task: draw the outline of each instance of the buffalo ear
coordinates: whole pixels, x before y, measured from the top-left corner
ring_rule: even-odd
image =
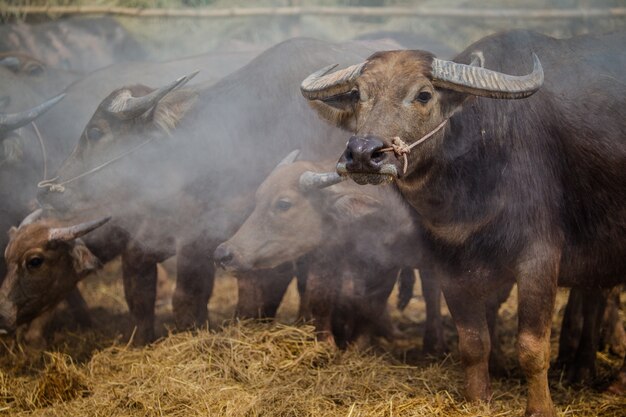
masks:
[[[333,201],[330,210],[331,215],[338,221],[347,222],[354,222],[378,212],[382,208],[380,201],[370,196],[359,193],[352,194],[345,194],[341,195]]]
[[[198,94],[192,90],[187,89],[183,90],[176,90],[168,94],[157,103],[151,113],[153,122],[162,130],[168,132],[174,129],[196,102]]]
[[[86,247],[82,241],[77,240],[72,250],[71,254],[73,261],[73,266],[76,273],[80,275],[84,275],[89,273],[95,271],[101,267],[101,263],[99,259]]]
[[[336,126],[345,130],[351,131],[355,130],[355,107],[358,100],[358,96],[351,92],[322,100],[310,100],[308,103],[317,113],[324,120]]]

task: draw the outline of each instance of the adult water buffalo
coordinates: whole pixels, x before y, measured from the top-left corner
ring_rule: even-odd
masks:
[[[146,59],[147,54],[137,41],[114,19],[110,17],[98,17],[96,18],[72,18],[32,25],[20,23],[0,26],[0,52],[22,52],[34,57],[52,67],[83,72],[89,72],[121,61]]]
[[[387,311],[387,301],[400,269],[407,269],[409,276],[415,267],[419,267],[427,308],[427,318],[424,351],[431,353],[441,352],[443,348],[439,285],[431,275],[426,260],[420,259],[419,244],[408,208],[389,187],[359,187],[352,182],[344,184],[338,174],[325,172],[333,165],[294,160],[298,153],[292,153],[283,160],[260,186],[256,193],[254,210],[235,234],[227,241],[218,246],[214,254],[215,262],[230,271],[245,271],[271,268],[306,257],[308,272],[304,293],[301,297],[301,311],[315,320],[316,329],[322,338],[341,345],[375,336],[390,338],[394,335],[393,326]]]
[[[320,60],[338,61],[351,64],[370,54],[372,50],[355,44],[337,45],[319,41],[300,39],[279,44],[257,57],[246,66],[210,87],[178,88],[185,78],[157,90],[140,85],[121,88],[110,94],[100,105],[86,126],[72,154],[57,172],[58,177],[39,198],[70,217],[80,213],[87,217],[112,214],[114,219],[95,233],[104,233],[112,227],[124,230],[135,246],[123,260],[125,285],[131,313],[139,325],[136,340],[148,340],[153,336],[154,274],[157,256],[170,256],[176,248],[178,256],[177,286],[173,301],[177,322],[182,326],[204,323],[207,317],[207,302],[213,286],[213,263],[210,257],[218,243],[227,239],[248,214],[252,202],[245,199],[269,172],[286,148],[302,147],[304,156],[329,157],[339,151],[340,131],[322,122],[308,110],[306,101],[297,92],[300,79],[310,72]],[[293,271],[284,268],[280,273],[291,279]],[[276,112],[277,105],[285,110]]]
[[[626,143],[623,136],[626,126],[625,34],[559,40],[522,30],[489,36],[469,47],[452,62],[439,60],[426,51],[401,51],[374,54],[363,63],[330,74],[328,69],[316,72],[303,82],[302,91],[323,118],[354,132],[338,165],[338,171],[362,183],[379,183],[395,178],[398,190],[417,213],[426,235],[426,244],[443,275],[443,290],[459,334],[459,348],[465,372],[467,398],[474,400],[490,398],[488,366],[490,340],[485,312],[485,298],[498,287],[516,281],[519,289],[518,354],[529,385],[526,415],[555,415],[548,385],[550,326],[557,285],[588,287],[595,292],[598,287],[617,285],[626,274]]]
[[[16,76],[11,72],[0,67],[0,101],[1,105],[0,110],[0,210],[2,214],[0,218],[0,249],[4,250],[8,239],[7,232],[11,226],[17,225],[30,211],[29,203],[34,199],[37,190],[36,183],[43,179],[43,170],[44,166],[42,145],[39,141],[38,134],[31,123],[61,100],[64,96],[58,96],[47,101],[43,100]],[[0,260],[0,276],[4,276],[5,269],[3,260]]]
[[[29,89],[42,96],[48,96],[62,91],[74,82],[85,75],[79,72],[59,69],[50,67],[41,61],[33,57],[23,53],[9,52],[0,53],[0,66],[14,74],[22,83],[27,85]]]

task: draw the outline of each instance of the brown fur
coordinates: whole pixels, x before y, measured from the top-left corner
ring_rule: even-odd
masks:
[[[66,297],[75,287],[77,282],[100,267],[100,263],[79,238],[68,242],[53,241],[49,240],[49,233],[52,228],[64,226],[57,220],[47,219],[23,226],[19,229],[13,228],[10,232],[11,238],[5,252],[8,273],[0,288],[0,325],[11,332],[19,325],[30,321],[42,313],[51,309]],[[41,264],[32,267],[29,263],[35,259],[41,260]]]

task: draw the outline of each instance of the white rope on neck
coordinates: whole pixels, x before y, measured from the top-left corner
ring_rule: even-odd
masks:
[[[436,128],[428,133],[412,144],[408,145],[398,136],[397,136],[392,139],[391,146],[381,149],[380,152],[388,152],[393,151],[397,157],[403,157],[403,175],[405,175],[407,171],[408,167],[408,155],[412,149],[425,141],[430,138],[443,128],[449,119],[444,119]]]
[[[51,179],[42,181],[37,184],[38,188],[49,188],[49,191],[63,193],[65,190],[65,185],[72,182],[91,174],[99,171],[111,164],[134,152],[147,144],[152,141],[154,137],[148,139],[131,149],[106,162],[88,171],[82,173],[65,181],[58,183],[54,183],[58,178],[58,176]]]

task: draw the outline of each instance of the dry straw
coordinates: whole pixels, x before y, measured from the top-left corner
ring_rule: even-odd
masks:
[[[401,363],[390,355],[378,352],[351,350],[341,352],[315,340],[312,327],[250,322],[232,324],[219,332],[200,331],[173,335],[147,348],[137,349],[123,345],[111,347],[95,353],[87,363],[77,366],[68,355],[47,354],[42,369],[30,375],[13,376],[3,373],[0,382],[0,409],[13,415],[70,416],[334,416],[463,416],[486,415],[502,416],[521,413],[523,405],[523,386],[516,377],[494,382],[495,395],[491,405],[471,405],[462,401],[459,389],[462,385],[459,365],[450,358],[442,362],[412,366]],[[623,416],[626,402],[623,398],[604,396],[591,391],[576,391],[559,386],[553,387],[557,403],[569,405],[560,409],[560,415],[583,416]]]

